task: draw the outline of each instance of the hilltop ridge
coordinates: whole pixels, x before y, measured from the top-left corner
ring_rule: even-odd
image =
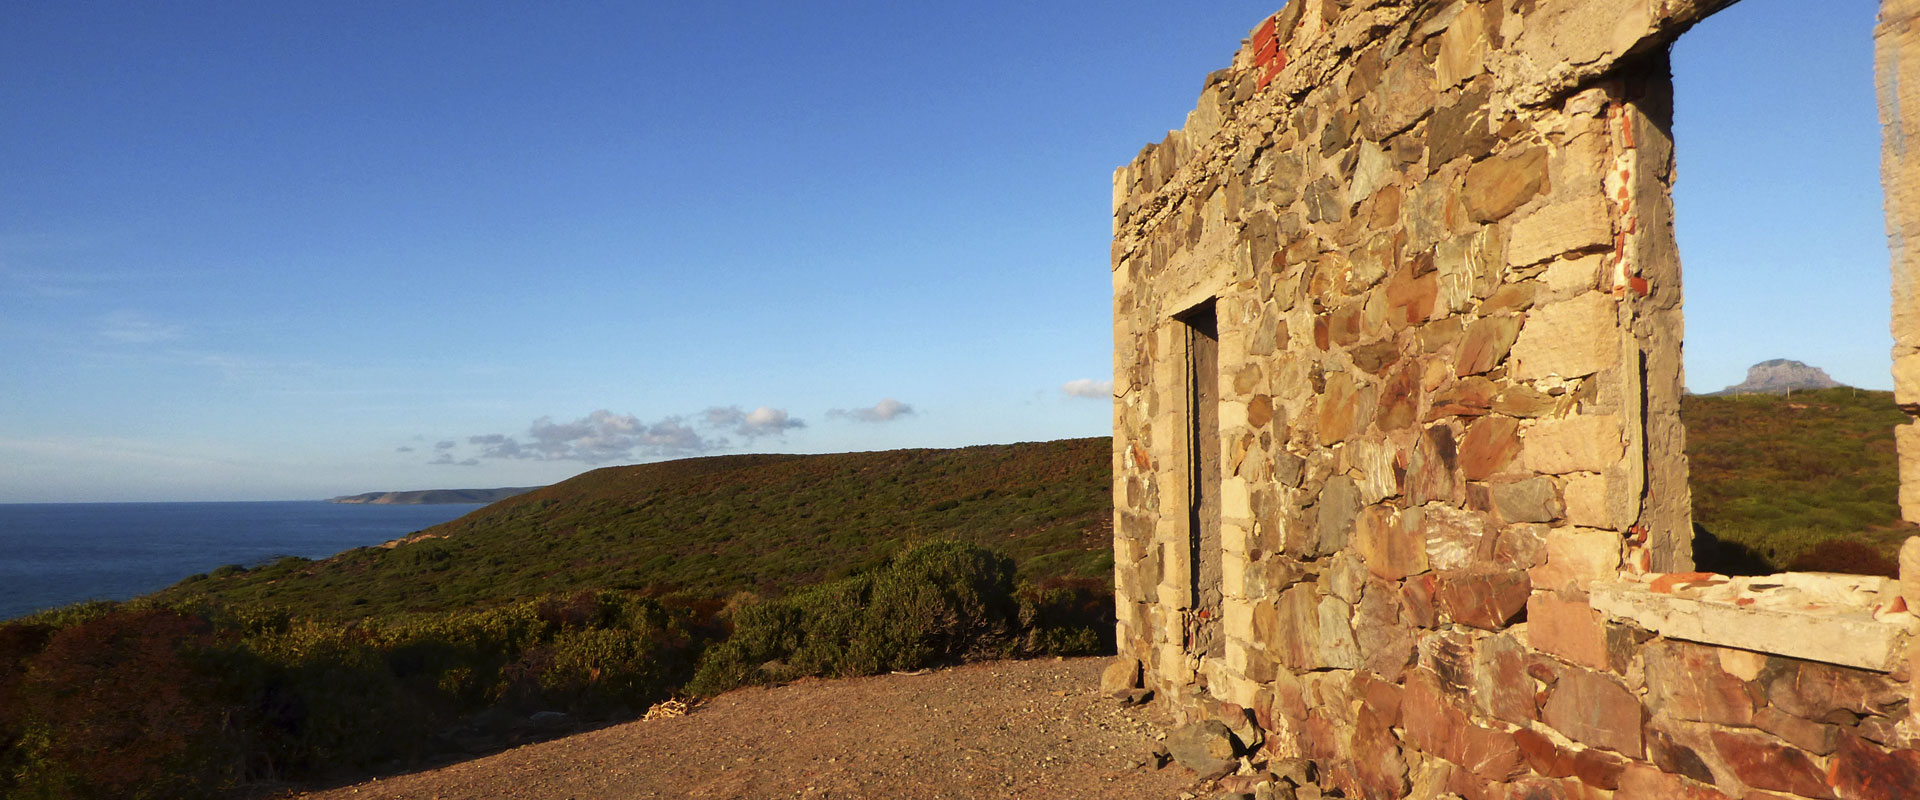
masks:
[[[443,489],[371,492],[330,498],[326,502],[342,504],[416,505],[437,504],[488,504],[543,487],[504,487],[488,489]]]

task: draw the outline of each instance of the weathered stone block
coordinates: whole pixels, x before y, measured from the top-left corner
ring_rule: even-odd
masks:
[[[1657,715],[1677,720],[1706,722],[1745,727],[1753,722],[1754,702],[1745,682],[1723,670],[1714,649],[1693,644],[1662,640],[1645,648],[1645,678],[1651,710]]]
[[[1486,518],[1481,515],[1451,507],[1433,505],[1402,512],[1402,522],[1417,531],[1423,539],[1429,565],[1436,570],[1458,571],[1491,564],[1496,535]]]
[[[1786,792],[1809,798],[1835,798],[1822,770],[1805,754],[1762,734],[1723,730],[1714,730],[1711,738],[1721,758],[1730,766],[1741,781],[1753,788]]]
[[[1473,422],[1459,444],[1459,463],[1464,479],[1471,481],[1485,480],[1498,474],[1516,459],[1521,449],[1519,422],[1511,417],[1489,416]]]
[[[1426,571],[1429,567],[1423,534],[1417,523],[1409,525],[1388,506],[1372,506],[1364,510],[1355,523],[1354,546],[1369,573],[1386,580],[1396,580]]]
[[[1638,699],[1616,680],[1600,673],[1570,667],[1561,674],[1544,707],[1542,719],[1549,725],[1575,741],[1610,750],[1634,758],[1642,757],[1644,750],[1642,731],[1644,712]]]
[[[1796,747],[1815,755],[1827,755],[1833,753],[1838,746],[1840,737],[1836,726],[1809,721],[1770,707],[1764,707],[1753,713],[1753,726],[1780,738]]]
[[[1357,485],[1350,477],[1336,476],[1328,479],[1320,494],[1315,528],[1318,534],[1316,545],[1313,549],[1315,556],[1334,553],[1346,546],[1361,507],[1361,496]]]
[[[1480,318],[1468,327],[1455,362],[1456,375],[1463,376],[1484,374],[1498,366],[1504,361],[1519,336],[1521,324],[1520,317],[1513,315],[1499,315]]]
[[[1612,495],[1615,486],[1606,473],[1572,474],[1567,478],[1563,491],[1567,521],[1574,525],[1593,528],[1619,529],[1625,527],[1621,511]]]
[[[1526,573],[1517,571],[1491,573],[1453,573],[1440,575],[1436,599],[1444,616],[1451,621],[1487,630],[1499,630],[1518,617],[1526,607],[1531,588]]]
[[[1523,480],[1494,483],[1488,487],[1494,510],[1503,523],[1545,523],[1561,519],[1564,507],[1551,480],[1543,477],[1535,477]]]
[[[1913,797],[1920,784],[1920,753],[1913,750],[1886,751],[1852,736],[1844,736],[1829,769],[1832,782],[1843,798],[1865,800],[1893,800]]]
[[[1513,376],[1523,380],[1535,380],[1552,376],[1574,379],[1618,365],[1621,334],[1616,303],[1605,295],[1590,292],[1568,300],[1539,307],[1530,312],[1512,349],[1510,357]]]
[[[1611,531],[1563,527],[1550,530],[1545,541],[1546,563],[1529,571],[1534,584],[1539,588],[1563,591],[1585,590],[1592,582],[1616,578],[1620,566],[1623,542],[1618,533]]]
[[[1920,525],[1920,421],[1894,428],[1901,480],[1899,499],[1903,519]]]
[[[1523,463],[1528,470],[1554,475],[1578,472],[1602,472],[1616,465],[1626,455],[1622,423],[1618,416],[1609,413],[1540,420],[1526,429]]]
[[[1609,210],[1603,196],[1595,194],[1580,199],[1543,206],[1523,217],[1513,225],[1508,246],[1508,262],[1514,266],[1527,266],[1567,253],[1610,245],[1613,240]]]
[[[1565,597],[1554,592],[1542,592],[1533,594],[1527,603],[1527,634],[1529,643],[1535,648],[1582,666],[1597,670],[1607,670],[1609,666],[1606,637],[1601,617],[1582,599]]]
[[[1471,219],[1479,223],[1499,221],[1541,193],[1547,185],[1547,150],[1543,147],[1527,147],[1507,152],[1476,163],[1466,173],[1464,200]]]

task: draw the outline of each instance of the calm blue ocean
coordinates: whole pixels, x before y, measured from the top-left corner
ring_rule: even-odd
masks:
[[[258,565],[287,554],[319,559],[354,547],[378,544],[467,514],[480,505],[355,505],[308,501],[276,502],[0,504],[0,620],[89,599],[123,600],[164,588],[188,576],[227,564]]]

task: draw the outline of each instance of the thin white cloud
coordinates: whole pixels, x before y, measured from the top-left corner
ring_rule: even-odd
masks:
[[[99,337],[119,344],[150,344],[178,340],[184,336],[185,328],[179,325],[155,321],[137,312],[119,311],[105,315],[98,320],[96,332]]]
[[[1068,381],[1061,386],[1061,391],[1067,395],[1073,397],[1093,399],[1111,399],[1112,395],[1113,384],[1111,380],[1098,380],[1087,378]]]
[[[871,407],[851,409],[833,409],[828,412],[828,416],[846,418],[862,422],[884,422],[915,414],[915,409],[909,404],[887,396]]]
[[[722,432],[751,439],[805,427],[805,421],[791,416],[786,410],[764,406],[748,411],[732,406],[710,408],[691,418],[675,414],[651,422],[601,409],[575,420],[563,422],[545,416],[534,421],[523,435],[487,434],[466,437],[465,444],[478,449],[478,458],[602,463],[700,455],[724,450],[734,445]],[[435,448],[442,455],[432,463],[459,463],[454,441],[436,443]]]

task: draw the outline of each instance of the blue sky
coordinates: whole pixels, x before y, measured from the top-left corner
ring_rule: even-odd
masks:
[[[189,3],[141,4],[11,3],[0,31],[0,106],[17,110],[0,136],[0,502],[289,499],[388,489],[544,484],[598,465],[712,452],[861,450],[1095,436],[1108,431],[1110,171],[1184,119],[1207,72],[1226,65],[1240,38],[1278,3],[1214,2],[1176,12],[1153,3],[795,4]],[[1689,383],[1704,392],[1738,381],[1748,363],[1799,357],[1859,386],[1887,386],[1886,250],[1879,206],[1868,0],[1828,3],[1817,20],[1791,0],[1748,0],[1690,33],[1679,49],[1680,228],[1688,278]]]

